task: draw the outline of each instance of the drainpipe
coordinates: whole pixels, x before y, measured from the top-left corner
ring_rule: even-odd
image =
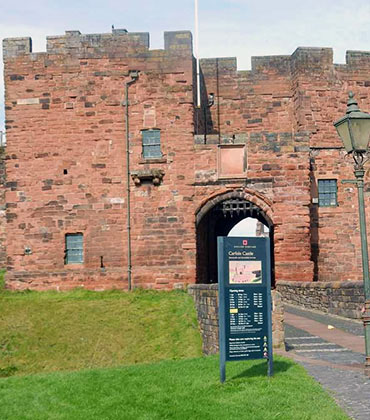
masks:
[[[130,71],[131,80],[125,83],[125,101],[124,105],[126,106],[125,118],[126,138],[126,167],[127,171],[126,175],[127,189],[126,193],[127,211],[127,264],[128,286],[128,290],[131,291],[132,287],[132,280],[131,241],[131,221],[130,192],[130,153],[129,130],[129,103],[128,96],[129,86],[135,82],[138,78],[138,71]]]

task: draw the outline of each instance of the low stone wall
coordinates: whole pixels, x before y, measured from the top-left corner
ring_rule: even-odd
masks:
[[[6,288],[12,290],[25,290],[30,289],[39,291],[50,290],[66,291],[78,288],[83,288],[98,291],[114,289],[120,289],[127,290],[127,276],[123,268],[117,269],[107,269],[103,270],[99,269],[92,270],[83,269],[72,269],[49,272],[45,271],[24,271],[20,272],[8,271],[5,276],[6,282]]]
[[[219,348],[218,343],[218,284],[193,284],[188,286],[188,292],[193,297],[197,311],[198,321],[202,337],[203,345],[203,353],[207,355],[217,353]],[[284,345],[284,327],[283,323],[284,319],[284,310],[282,301],[278,291],[272,290],[273,312],[272,318],[273,324],[273,347],[280,347]]]
[[[280,281],[277,285],[277,289],[281,295],[284,303],[289,303],[307,308],[355,319],[361,318],[361,310],[364,304],[364,294],[363,283],[358,281],[334,282],[296,282]]]
[[[198,322],[201,333],[203,346],[202,348],[205,355],[218,353],[218,284],[193,284],[188,286],[188,292],[193,297],[197,313]]]

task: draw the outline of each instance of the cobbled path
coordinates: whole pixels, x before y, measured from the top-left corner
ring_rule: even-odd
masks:
[[[334,327],[337,331],[343,331],[348,334],[352,334],[357,341],[363,336],[362,323],[341,318],[286,305],[285,311],[306,319],[307,330],[294,327],[286,322],[285,329],[286,350],[296,361],[304,366],[308,373],[316,379],[333,397],[351,418],[358,420],[370,420],[370,379],[363,372],[363,366],[365,355],[331,342],[322,338],[319,333],[314,335],[309,333],[311,321],[321,323],[324,331],[329,325]]]

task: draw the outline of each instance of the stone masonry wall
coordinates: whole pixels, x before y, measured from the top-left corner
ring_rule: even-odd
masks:
[[[219,349],[218,334],[218,285],[216,284],[208,285],[202,284],[188,285],[188,292],[193,298],[197,312],[199,327],[201,332],[203,345],[203,353],[207,355],[217,353]],[[284,308],[279,293],[274,290],[272,291],[273,309],[272,317],[273,341],[273,346],[276,348],[280,347],[284,345],[284,327],[283,323],[284,319]]]
[[[7,228],[8,264],[7,285],[12,288],[69,288],[79,286],[97,289],[127,286],[127,226],[125,130],[125,83],[131,80],[130,70],[139,70],[139,78],[129,89],[131,171],[164,170],[164,182],[157,186],[149,181],[136,186],[131,178],[132,263],[134,268],[134,285],[169,289],[176,283],[195,278],[193,215],[187,212],[188,204],[187,198],[192,196],[192,176],[185,176],[186,172],[192,173],[193,139],[192,45],[190,32],[165,32],[165,50],[148,50],[148,35],[115,31],[111,34],[82,35],[77,31],[68,31],[64,36],[48,38],[46,53],[32,53],[30,40],[26,38],[4,40],[6,96],[7,161]],[[141,129],[160,128],[163,158],[156,160],[142,160]],[[64,265],[65,237],[66,233],[84,233],[84,263],[80,265]],[[105,267],[101,270],[101,256]]]
[[[0,147],[0,269],[5,268],[6,264],[6,221],[5,214],[6,210],[5,195],[5,185],[6,181],[5,164],[5,147]]]
[[[313,309],[328,313],[356,319],[361,318],[361,310],[364,304],[364,295],[363,282],[354,281],[338,282],[315,282],[311,283],[303,282],[286,282],[282,281],[277,286],[277,290],[281,295],[283,302],[305,307],[309,309]]]
[[[359,280],[361,275],[357,197],[357,190],[352,184],[341,185],[341,179],[354,179],[352,158],[345,158],[343,147],[332,123],[345,113],[349,89],[353,91],[361,109],[370,113],[370,53],[361,51],[347,51],[346,64],[333,64],[333,51],[329,48],[299,48],[290,56],[253,57],[251,71],[237,71],[236,58],[217,58],[200,60],[206,93],[214,95],[214,105],[208,108],[207,140],[222,143],[225,138],[231,142],[239,142],[241,137],[246,134],[250,140],[247,147],[251,152],[248,156],[248,177],[262,180],[266,176],[272,176],[274,188],[268,194],[274,210],[274,217],[278,217],[275,240],[277,280],[308,280],[332,281]],[[319,179],[336,179],[338,187],[338,206],[322,208],[312,201],[317,198],[317,184]],[[299,175],[304,171],[302,164],[293,169],[296,163],[290,159],[293,153],[304,160],[304,151],[309,151],[311,192],[309,199],[304,196],[305,184],[300,186]],[[289,132],[308,137],[308,142],[296,143],[293,151],[288,152],[287,146],[291,146],[292,142],[284,143]],[[367,219],[370,220],[370,174],[367,170],[365,192]],[[258,171],[258,159],[253,144],[254,136],[261,136],[260,160],[265,163],[262,167],[262,173]],[[313,276],[306,264],[303,274],[300,268],[300,262],[306,261],[307,252],[314,265]],[[295,181],[288,181],[285,170],[290,168]],[[204,138],[203,125],[199,125],[199,142]],[[310,220],[308,230],[306,224],[307,216]],[[302,261],[294,260],[294,255],[297,259],[303,256]],[[292,240],[287,247],[288,236]],[[298,193],[295,188],[300,189],[302,194]],[[295,248],[299,241],[300,249]]]
[[[353,184],[342,184],[341,181],[354,179],[352,157],[346,156],[343,149],[311,149],[311,157],[312,179],[311,178],[312,198],[318,198],[318,179],[337,179],[337,205],[332,207],[320,207],[312,202],[310,206],[311,216],[311,241],[315,264],[314,271],[314,280],[334,282],[339,281],[362,281],[361,235],[359,223],[357,187]],[[364,192],[367,223],[370,219],[370,172],[368,168],[365,177],[365,185]]]
[[[310,201],[309,158],[309,137],[303,133],[295,134],[287,132],[266,132],[260,133],[248,133],[236,135],[234,144],[244,144],[246,149],[248,163],[244,176],[239,179],[224,180],[220,178],[217,170],[219,145],[211,142],[216,136],[208,136],[208,145],[201,144],[202,136],[196,136],[195,155],[195,199],[201,203],[209,201],[209,196],[214,197],[232,190],[238,191],[248,200],[255,203],[267,213],[273,222],[275,235],[274,249],[275,253],[275,271],[277,280],[300,280],[311,281],[313,274],[313,264],[310,260],[311,255],[310,234],[310,222],[309,205]],[[232,138],[225,135],[221,140],[220,144],[230,144]]]
[[[310,141],[310,150],[312,199],[310,207],[311,217],[311,232],[312,258],[314,262],[314,280],[335,282],[352,280],[357,281],[362,279],[360,238],[358,217],[357,188],[353,185],[340,183],[345,179],[354,179],[352,157],[346,157],[340,140],[332,123],[345,114],[348,92],[352,90],[361,110],[370,112],[370,56],[369,52],[347,51],[346,64],[340,65],[332,64],[332,50],[327,48],[296,51],[295,64],[302,60],[302,65],[293,67],[293,85],[295,92],[295,112],[298,128],[311,132]],[[317,184],[320,179],[337,179],[337,191],[338,205],[333,207],[319,207],[313,200],[318,197]],[[368,221],[370,217],[370,179],[368,170],[365,179],[365,205]]]
[[[253,57],[251,71],[237,71],[235,58],[201,59],[203,100],[213,93],[214,104],[203,111],[194,108],[194,63],[191,32],[165,32],[164,50],[150,50],[148,33],[130,33],[117,29],[111,34],[82,34],[78,31],[67,31],[64,36],[47,37],[47,53],[33,53],[30,38],[3,39],[7,144],[6,160],[7,286],[14,289],[70,288],[80,286],[96,289],[127,287],[127,175],[125,141],[125,83],[131,80],[130,71],[139,70],[139,77],[129,88],[129,112],[132,266],[133,286],[169,289],[181,284],[197,282],[197,223],[213,204],[229,197],[240,197],[256,205],[266,214],[274,228],[275,281],[358,280],[361,274],[356,192],[351,185],[341,186],[340,179],[352,177],[352,162],[346,160],[332,122],[344,113],[348,90],[353,89],[363,110],[370,111],[370,54],[365,52],[348,52],[346,65],[333,65],[331,48],[298,48],[291,56]],[[314,201],[318,179],[338,180],[338,207],[320,209]],[[82,233],[84,238],[84,264],[64,265],[65,236],[69,233]],[[160,129],[162,159],[142,159],[142,129]],[[223,172],[222,157],[227,153],[233,156],[227,164],[232,173]],[[366,184],[367,217],[370,221],[370,188]],[[241,170],[235,172],[232,159],[236,159]],[[161,182],[152,182],[154,174],[161,174]]]

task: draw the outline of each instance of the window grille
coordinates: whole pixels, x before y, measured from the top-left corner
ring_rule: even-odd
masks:
[[[327,180],[318,180],[319,207],[326,207],[337,206],[337,180],[329,179]]]
[[[65,239],[65,264],[83,264],[83,233],[75,233],[73,234],[66,234]]]
[[[142,130],[142,143],[143,159],[150,159],[161,158],[162,156],[160,140],[160,130],[153,129],[151,130]]]

